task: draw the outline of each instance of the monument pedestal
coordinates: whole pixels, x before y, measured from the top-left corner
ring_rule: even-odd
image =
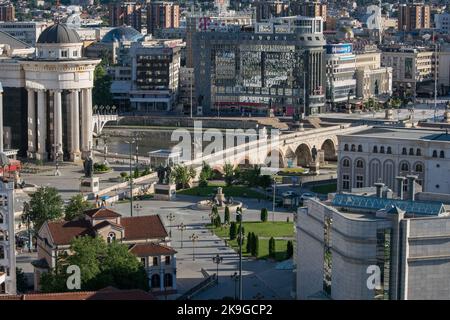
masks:
[[[317,159],[316,161],[312,161],[309,166],[311,174],[312,173],[318,175],[320,172],[320,163]]]
[[[390,120],[392,120],[394,118],[393,114],[393,110],[391,109],[386,109],[385,112],[385,119]]]
[[[97,177],[83,177],[81,180],[80,187],[80,191],[83,192],[92,192],[94,193],[99,191],[99,178]]]
[[[449,123],[450,123],[450,110],[445,110],[444,115],[444,122]]]
[[[159,183],[155,185],[154,190],[154,199],[157,200],[168,200],[166,201],[174,200],[176,197],[176,185],[174,184],[159,184]]]

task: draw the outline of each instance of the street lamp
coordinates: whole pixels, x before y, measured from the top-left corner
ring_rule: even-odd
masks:
[[[109,136],[105,135],[103,137],[103,141],[104,157],[104,164],[107,165],[108,165],[107,159],[108,147],[107,148],[108,137]]]
[[[239,243],[239,300],[242,300],[242,294],[243,296],[242,288],[243,290],[242,277],[242,249],[243,239],[242,224],[243,216],[242,212],[242,208],[237,208],[239,209],[239,213],[238,211],[236,212],[240,217],[239,222],[240,220],[239,233],[239,239],[238,237]]]
[[[139,204],[137,204],[133,206],[134,210],[135,208],[138,213],[138,217],[140,213],[140,211],[144,208]]]
[[[170,223],[169,226],[169,236],[172,237],[172,223],[175,219],[175,215],[173,213],[169,213],[171,214],[167,215],[167,218]]]
[[[129,169],[130,189],[130,207],[131,213],[130,211],[131,218],[133,215],[133,180],[132,161],[132,147],[135,142],[136,142],[135,139],[133,139],[129,141],[123,141],[127,144],[129,144]]]
[[[235,286],[235,300],[239,299],[238,298],[237,289],[237,282],[239,281],[239,277],[237,272],[235,272],[233,273],[235,274],[231,275],[231,277],[234,282]]]
[[[59,170],[59,162],[60,152],[61,144],[53,144],[54,150],[55,169],[55,171],[54,176],[60,176],[61,174]]]
[[[187,226],[186,228],[186,224],[185,226],[184,223],[180,223],[182,224],[178,225],[178,230],[182,231],[181,232],[181,248],[183,248],[183,231],[186,230]]]
[[[198,242],[199,236],[194,233],[190,236],[190,240],[192,241],[193,247],[192,246],[193,250],[193,261],[195,261],[195,244],[197,240]]]
[[[212,258],[214,263],[216,263],[217,269],[216,268],[216,273],[217,285],[219,282],[219,264],[222,263],[223,260],[223,256],[222,258],[219,254],[215,254],[217,255]]]
[[[24,202],[23,207],[23,212],[21,217],[23,223],[26,223],[28,236],[28,249],[31,254],[32,247],[32,243],[31,230],[30,226],[31,224],[30,213],[29,215],[30,210],[30,206],[28,202]]]
[[[277,177],[273,176],[273,193],[272,210],[272,222],[274,222],[275,209],[276,201],[276,178]]]

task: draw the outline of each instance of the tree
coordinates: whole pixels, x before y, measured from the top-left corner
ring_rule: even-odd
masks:
[[[286,258],[288,259],[292,257],[293,255],[293,243],[290,239],[287,243],[286,254]]]
[[[213,171],[211,167],[205,162],[203,162],[202,167],[202,169],[200,175],[200,186],[202,187],[206,187],[208,184],[208,180],[212,179],[213,175]]]
[[[258,257],[259,253],[259,239],[257,235],[255,235],[254,238],[254,249],[253,256]]]
[[[113,101],[111,91],[112,78],[107,74],[105,63],[106,65],[106,61],[96,66],[94,73],[94,85],[92,95],[94,105],[112,105]]]
[[[242,218],[242,208],[240,207],[239,206],[236,210],[236,222],[240,222]]]
[[[65,220],[69,221],[78,218],[82,217],[84,212],[85,211],[92,208],[93,207],[91,203],[85,200],[83,196],[81,194],[77,194],[71,198],[68,204],[65,208]]]
[[[224,172],[224,179],[227,186],[231,186],[233,182],[234,178],[234,172],[233,165],[229,163],[225,163],[224,168],[223,166]]]
[[[37,234],[42,225],[47,221],[57,220],[63,217],[63,202],[60,196],[55,188],[51,187],[40,187],[36,192],[31,195],[29,210],[25,213],[24,220],[30,220],[33,224],[35,233]]]
[[[226,206],[224,212],[224,222],[226,223],[230,223],[230,210],[228,206]]]
[[[232,240],[236,239],[237,230],[237,226],[236,222],[232,222],[230,223],[229,234],[229,239]]]
[[[215,217],[214,222],[214,224],[216,228],[220,227],[222,223],[221,222],[221,218],[219,214],[218,213]]]
[[[263,208],[261,209],[260,220],[263,222],[267,222],[268,218],[268,212],[267,208]]]
[[[269,240],[269,255],[270,257],[274,257],[275,255],[275,240],[272,236]]]
[[[25,293],[28,289],[28,283],[25,274],[21,268],[16,268],[16,281],[17,291],[20,293]]]
[[[218,214],[218,209],[216,205],[215,204],[212,208],[211,213],[211,224],[215,225],[215,221],[216,217]]]
[[[171,180],[175,182],[177,186],[178,189],[181,189],[188,188],[190,182],[196,175],[195,169],[191,167],[189,168],[186,166],[179,165],[175,165],[171,173]]]
[[[247,236],[246,252],[249,253],[251,253],[252,244],[253,240],[253,233],[249,232]]]
[[[69,255],[59,263],[57,268],[48,273],[44,273],[41,277],[41,288],[43,292],[60,292],[67,291],[66,281],[68,276],[65,271],[69,265],[77,265],[81,271],[81,290],[90,290],[95,291],[110,286],[120,289],[137,289],[148,290],[148,279],[144,267],[129,250],[127,245],[114,241],[108,245],[103,239],[85,236],[73,239],[70,248],[71,255]]]

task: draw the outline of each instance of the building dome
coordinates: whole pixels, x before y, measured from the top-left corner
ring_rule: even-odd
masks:
[[[144,37],[143,36],[140,32],[133,28],[128,26],[123,26],[112,29],[107,33],[106,33],[104,37],[102,38],[101,42],[106,43],[111,43],[117,41],[128,41],[135,42],[140,40]]]
[[[40,35],[38,39],[37,43],[42,44],[53,44],[74,43],[80,43],[82,42],[77,32],[73,29],[63,24],[57,23],[45,29]]]

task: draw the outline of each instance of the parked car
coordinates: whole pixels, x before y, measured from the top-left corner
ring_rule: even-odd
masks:
[[[306,192],[302,194],[301,197],[301,201],[303,201],[310,198],[316,198],[316,195],[314,193]]]

